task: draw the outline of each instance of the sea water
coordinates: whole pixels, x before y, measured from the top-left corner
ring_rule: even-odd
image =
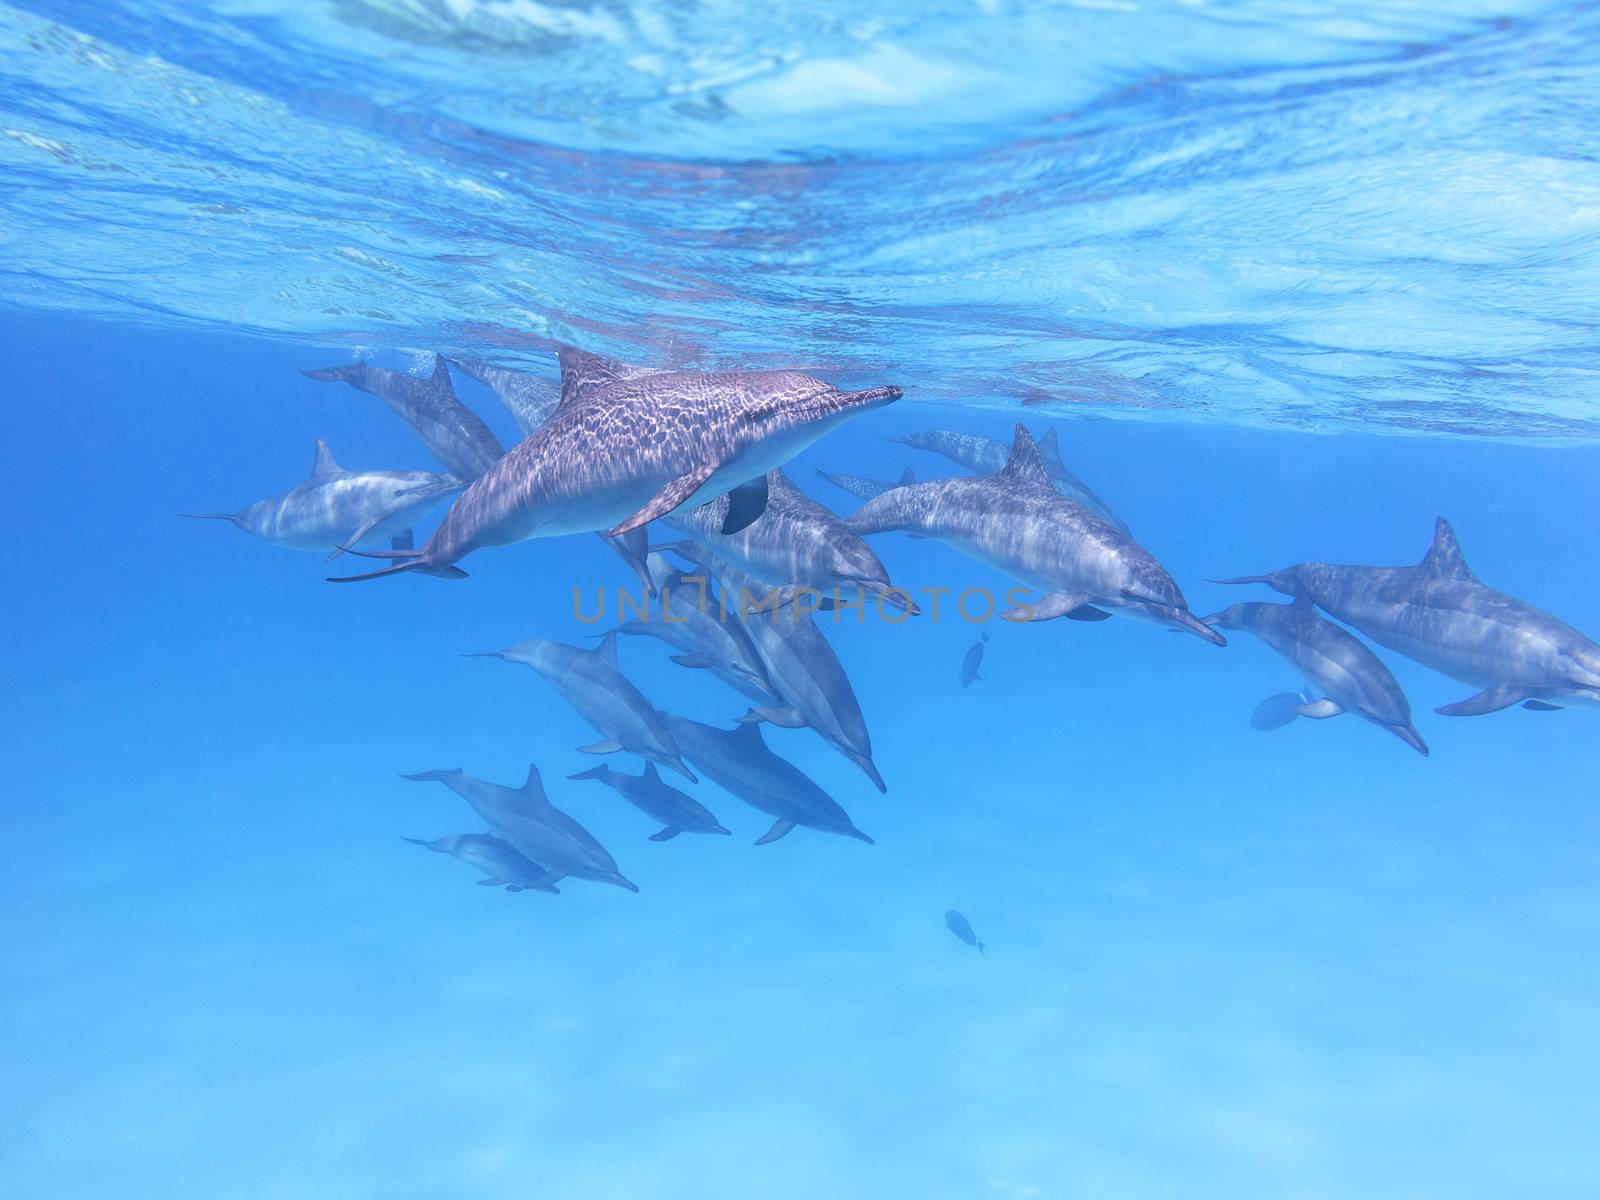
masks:
[[[756,848],[770,820],[705,782],[689,790],[734,833],[650,843],[656,825],[577,773],[596,734],[530,670],[468,655],[534,636],[583,645],[633,576],[596,538],[564,537],[470,555],[462,582],[408,576],[334,588],[331,565],[177,513],[232,510],[301,480],[320,436],[349,468],[438,468],[377,399],[297,373],[357,356],[420,371],[437,348],[552,373],[556,342],[658,366],[800,365],[850,386],[897,383],[906,399],[835,431],[788,466],[798,486],[842,514],[857,505],[814,473],[934,477],[955,467],[886,439],[938,427],[1009,440],[1015,422],[1058,430],[1063,456],[1174,575],[1196,614],[1268,594],[1206,582],[1307,561],[1412,564],[1446,515],[1480,578],[1596,634],[1598,105],[1593,11],[1546,5],[934,5],[923,8],[351,2],[0,5],[3,422],[6,829],[0,843],[1,1194],[23,1197],[1103,1197],[1592,1197],[1600,1184],[1591,1126],[1600,1072],[1595,714],[1581,709],[1449,719],[1431,711],[1475,690],[1384,650],[1433,752],[1427,759],[1354,716],[1252,731],[1254,704],[1301,681],[1247,634],[1220,649],[1134,621],[979,624],[921,589],[1004,591],[1010,581],[933,541],[873,537],[894,581],[924,600],[920,618],[818,614],[861,700],[887,796],[808,730],[768,729],[767,742],[824,786],[876,845],[801,830]],[[467,867],[402,842],[480,828],[457,797],[399,775],[446,767],[514,786],[530,764],[642,891],[564,880],[559,896],[474,887]],[[650,639],[623,640],[621,668],[655,705],[728,726],[747,702]],[[510,446],[518,433],[487,391],[458,376],[457,391]],[[962,655],[987,630],[981,682],[960,687]],[[954,907],[988,945],[983,958],[944,928]]]

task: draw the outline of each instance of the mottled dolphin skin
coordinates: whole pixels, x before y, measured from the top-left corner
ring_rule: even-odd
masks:
[[[819,477],[863,501],[871,499],[891,488],[917,482],[916,474],[908,467],[897,482],[881,481],[847,474],[827,472],[817,468],[816,473]]]
[[[974,472],[987,474],[1001,471],[1009,459],[1011,447],[995,439],[949,431],[927,431],[887,439],[917,449],[939,454]],[[1125,534],[1129,532],[1125,524],[1096,493],[1069,471],[1061,460],[1056,430],[1052,426],[1037,443],[1038,453],[1052,486],[1070,499],[1096,512]]]
[[[984,656],[986,643],[990,639],[985,629],[979,640],[968,649],[964,657],[959,676],[959,682],[964,689],[974,682],[981,681],[982,677],[979,673]]]
[[[681,652],[671,660],[686,668],[705,670],[758,705],[780,705],[782,701],[768,680],[763,662],[740,621],[723,618],[724,609],[708,578],[699,575],[689,580],[661,555],[650,553],[647,564],[659,602],[646,615],[623,622],[614,632],[629,636],[655,637]]]
[[[663,781],[654,763],[647,763],[642,777],[619,772],[606,765],[569,776],[573,780],[596,780],[613,789],[640,811],[662,823],[664,827],[648,840],[664,842],[683,832],[692,832],[728,835],[730,831],[718,823],[716,816],[694,799]]]
[[[898,400],[900,389],[886,386],[846,394],[813,377],[796,371],[667,372],[619,378],[619,365],[578,351],[563,351],[563,398],[558,411],[467,488],[452,506],[428,543],[410,554],[368,552],[368,556],[394,558],[393,565],[354,580],[413,570],[436,575],[474,550],[574,532],[626,533],[687,504],[699,504],[735,491],[729,532],[758,517],[765,504],[765,474],[849,418]]]
[[[625,751],[679,772],[694,783],[697,777],[683,764],[677,747],[650,703],[619,671],[616,648],[616,633],[612,630],[593,651],[543,639],[529,639],[500,651],[470,656],[493,657],[530,666],[557,689],[560,694],[604,739],[579,749],[584,753],[605,754]]]
[[[480,886],[504,886],[507,891],[539,890],[559,894],[559,889],[552,884],[541,882],[550,874],[549,869],[529,859],[504,839],[489,834],[463,834],[440,837],[431,841],[407,837],[403,840],[439,853],[450,854],[483,873],[487,877],[478,881]]]
[[[1428,554],[1415,566],[1389,567],[1303,563],[1269,574],[1218,581],[1225,583],[1265,583],[1281,593],[1306,599],[1376,642],[1455,679],[1483,688],[1476,695],[1435,710],[1445,716],[1468,716],[1494,712],[1518,703],[1537,710],[1568,706],[1600,706],[1600,646],[1550,614],[1481,583],[1467,565],[1451,525],[1440,516]]]
[[[258,501],[235,513],[191,513],[186,517],[232,521],[235,526],[273,544],[294,550],[339,553],[339,548],[391,537],[408,528],[447,496],[467,486],[461,479],[419,471],[348,471],[339,465],[324,440],[317,439],[312,471],[300,484],[282,495]]]
[[[664,523],[693,538],[725,560],[767,584],[810,589],[827,600],[823,607],[832,607],[836,596],[841,602],[865,594],[915,616],[919,611],[907,592],[893,587],[883,564],[872,548],[839,517],[798,490],[780,469],[767,473],[768,502],[759,519],[734,534],[722,534],[730,501],[725,497],[699,507],[684,507],[666,518]]]
[[[450,356],[445,360],[455,369],[486,386],[511,414],[524,435],[531,433],[553,414],[559,404],[561,391],[559,383],[538,374],[501,367],[475,358]]]
[[[621,875],[612,856],[581,824],[548,802],[536,764],[530,766],[527,780],[519,790],[476,779],[458,769],[438,770],[401,776],[419,782],[438,781],[465,799],[495,833],[528,859],[546,865],[546,873],[535,880],[533,886],[546,886],[568,876],[612,884],[637,893],[639,888]]]
[[[945,922],[948,929],[962,942],[977,949],[981,956],[986,956],[986,947],[984,943],[978,940],[967,918],[957,910],[948,910],[945,914]]]
[[[1002,470],[992,475],[946,479],[893,488],[868,502],[849,519],[852,527],[863,533],[902,530],[936,538],[1028,586],[1047,593],[1039,600],[1005,611],[1001,617],[1015,621],[1045,620],[1066,616],[1081,620],[1103,620],[1108,608],[1127,616],[1185,630],[1220,646],[1226,639],[1193,617],[1177,584],[1148,551],[1098,514],[1052,489],[1029,432],[1019,423],[1011,457]]]
[[[316,380],[346,382],[357,389],[375,395],[412,428],[427,447],[451,473],[466,481],[478,478],[504,454],[504,448],[480,418],[456,398],[443,360],[435,355],[434,369],[426,380],[408,374],[359,363],[302,371],[303,375]]]
[[[871,739],[856,696],[840,661],[810,616],[797,606],[763,608],[763,598],[771,594],[771,589],[694,541],[675,544],[672,549],[718,580],[729,621],[741,621],[762,662],[766,678],[784,704],[752,708],[740,722],[767,721],[786,728],[809,727],[864,772],[881,793],[888,790],[872,758]]]
[[[1428,755],[1428,748],[1413,726],[1410,706],[1397,680],[1376,655],[1350,633],[1320,616],[1310,600],[1302,597],[1289,604],[1237,603],[1203,619],[1209,624],[1252,633],[1291,663],[1323,698],[1297,706],[1294,711],[1301,716],[1322,720],[1348,711],[1392,733],[1421,754]]]
[[[873,839],[855,827],[845,811],[800,770],[768,749],[757,724],[742,724],[726,731],[673,714],[661,713],[662,719],[689,757],[707,776],[730,794],[776,819],[773,825],[755,844],[762,845],[782,838],[797,825],[856,838],[872,845]]]

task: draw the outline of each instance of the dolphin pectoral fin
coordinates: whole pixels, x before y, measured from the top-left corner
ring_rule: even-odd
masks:
[[[715,471],[715,464],[701,467],[678,477],[664,486],[648,503],[619,525],[605,532],[611,537],[619,537],[652,521],[667,515],[687,501],[702,487]]]
[[[767,832],[753,844],[758,845],[764,845],[783,838],[797,826],[795,821],[784,818],[778,818]]]
[[[1528,710],[1544,712],[1555,711],[1561,711],[1562,706],[1548,703],[1544,701],[1531,699],[1524,702],[1522,707]]]
[[[1087,606],[1090,596],[1081,592],[1054,592],[1047,594],[1036,601],[1009,609],[999,614],[1001,619],[1016,622],[1035,622],[1055,619],[1069,614],[1076,610]]]
[[[407,528],[394,535],[391,539],[391,548],[398,552],[405,552],[415,549],[415,539],[414,532],[411,528]]]
[[[670,656],[670,661],[689,669],[706,669],[715,665],[714,661],[704,654],[693,653],[689,654]]]
[[[1112,614],[1091,605],[1083,605],[1065,614],[1069,620],[1088,622],[1096,622],[1110,619]]]
[[[1435,710],[1439,715],[1454,716],[1467,716],[1482,715],[1504,709],[1528,698],[1528,692],[1519,688],[1503,686],[1485,689],[1467,699],[1440,707]]]
[[[618,741],[607,739],[589,745],[577,747],[578,752],[596,755],[603,755],[615,753],[623,750],[623,746]]]
[[[1323,698],[1310,703],[1298,706],[1294,710],[1298,715],[1317,720],[1331,718],[1342,714],[1345,710],[1331,699]]]
[[[785,728],[804,728],[807,722],[796,709],[791,706],[776,707],[768,706],[753,707],[745,714],[737,719],[740,724],[751,724],[763,721]]]
[[[729,506],[720,531],[724,536],[738,533],[758,519],[764,512],[767,506],[769,493],[769,480],[764,475],[736,487],[728,493]]]
[[[478,886],[491,887],[499,887],[507,884],[506,880],[502,878],[485,878],[476,881]]]
[[[511,893],[519,893],[525,889],[521,886],[516,884],[507,884],[505,890]]]
[[[682,831],[681,828],[668,826],[650,836],[648,840],[655,842],[665,842],[679,835]]]

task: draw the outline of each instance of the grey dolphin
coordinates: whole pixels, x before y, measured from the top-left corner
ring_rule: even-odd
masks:
[[[418,782],[438,781],[465,799],[497,835],[530,860],[547,865],[546,873],[535,881],[536,886],[552,884],[567,876],[612,884],[637,893],[639,888],[621,875],[613,857],[581,824],[548,802],[536,764],[532,765],[522,788],[511,788],[470,777],[459,769],[429,771],[401,777]]]
[[[649,554],[647,565],[659,603],[654,610],[619,625],[615,632],[625,635],[655,637],[681,652],[671,660],[684,668],[703,669],[759,705],[778,705],[783,702],[767,679],[764,663],[740,621],[725,618],[722,604],[705,576],[686,577],[660,554]]]
[[[774,824],[755,844],[762,845],[782,838],[797,825],[856,838],[872,845],[873,839],[855,827],[846,812],[803,772],[768,749],[757,724],[742,724],[731,730],[718,729],[665,711],[661,717],[690,759],[713,781],[736,798],[775,818]]]
[[[977,938],[967,918],[958,911],[952,909],[945,912],[945,922],[948,929],[962,942],[977,949],[982,956],[986,956],[986,945]]]
[[[730,834],[729,830],[719,824],[715,815],[694,799],[663,781],[654,763],[647,763],[641,777],[621,772],[604,765],[569,776],[573,780],[596,780],[610,787],[643,813],[662,823],[664,828],[651,836],[650,840],[660,842],[669,840],[683,832]]]
[[[299,485],[278,496],[260,500],[235,513],[189,513],[185,517],[231,521],[237,527],[275,545],[303,551],[340,553],[340,548],[372,540],[387,539],[406,530],[445,497],[467,486],[461,479],[419,471],[348,471],[339,465],[325,442],[318,438],[311,472]]]
[[[1218,581],[1226,584],[1262,582],[1282,593],[1306,599],[1376,642],[1455,679],[1483,688],[1475,695],[1435,710],[1445,716],[1470,716],[1496,711],[1521,702],[1531,709],[1600,705],[1600,646],[1547,612],[1481,583],[1467,565],[1451,525],[1440,516],[1428,554],[1415,566],[1381,567],[1306,562],[1269,574]]]
[[[832,473],[817,469],[816,474],[824,480],[862,500],[869,500],[891,488],[917,482],[915,472],[908,467],[897,482],[882,481],[841,473]]]
[[[917,449],[939,454],[976,473],[989,474],[1002,470],[1009,459],[1011,447],[997,440],[979,436],[940,430],[890,437],[888,440]],[[1093,490],[1067,470],[1060,457],[1056,430],[1052,426],[1036,444],[1040,459],[1053,487],[1067,497],[1096,512],[1125,534],[1129,532],[1125,524]]]
[[[625,751],[679,772],[694,783],[698,780],[681,759],[678,748],[648,700],[619,672],[616,648],[616,634],[613,630],[592,650],[541,639],[529,639],[499,651],[468,656],[493,657],[531,667],[555,687],[569,705],[603,736],[600,742],[580,748],[584,753],[605,754]]]
[[[1252,633],[1289,661],[1323,698],[1296,706],[1297,715],[1322,720],[1348,711],[1392,733],[1425,757],[1430,751],[1413,726],[1410,706],[1397,680],[1377,656],[1350,633],[1320,616],[1310,600],[1302,597],[1289,604],[1237,603],[1203,619],[1209,624]]]
[[[984,656],[986,644],[990,637],[985,629],[979,640],[968,649],[964,657],[959,676],[960,685],[964,688],[977,681],[981,681],[982,677],[979,673]]]
[[[440,462],[453,474],[465,480],[477,479],[505,453],[502,446],[480,418],[456,398],[443,359],[436,355],[432,374],[425,379],[363,363],[304,370],[300,373],[315,380],[346,382],[357,389],[375,395],[408,424]]]
[[[842,664],[808,613],[796,606],[782,607],[764,603],[766,597],[776,595],[765,585],[696,542],[675,543],[672,549],[714,577],[722,590],[721,599],[732,620],[741,621],[760,658],[769,684],[784,703],[780,706],[756,706],[741,721],[765,721],[788,728],[809,727],[864,772],[881,793],[888,790],[872,758],[871,740],[860,706]]]
[[[1001,617],[1016,621],[1046,620],[1066,616],[1081,620],[1103,620],[1108,608],[1133,618],[1180,628],[1221,646],[1225,639],[1193,616],[1175,582],[1154,557],[1119,528],[1051,487],[1028,430],[1018,423],[1012,453],[1003,470],[991,475],[931,481],[892,489],[865,504],[848,522],[862,534],[902,529],[938,539],[1026,585],[1046,592],[1042,599],[1007,610]]]
[[[531,433],[553,414],[559,403],[561,391],[559,383],[536,373],[509,369],[474,358],[450,356],[445,359],[455,369],[485,385],[512,415],[524,435]]]
[[[529,859],[504,839],[488,834],[445,835],[432,841],[407,837],[403,840],[439,853],[450,854],[483,873],[487,877],[478,881],[481,886],[504,886],[507,891],[539,890],[559,894],[559,889],[551,883],[543,882],[550,874],[549,869]]]
[[[465,490],[425,546],[411,553],[365,552],[367,556],[395,559],[391,566],[337,583],[415,570],[434,575],[476,549],[574,532],[626,533],[687,504],[698,504],[735,491],[728,517],[730,533],[759,517],[767,499],[765,474],[849,418],[899,399],[900,389],[885,386],[847,394],[797,371],[666,372],[618,378],[617,364],[571,350],[562,352],[563,396],[558,411]]]
[[[871,547],[839,517],[795,487],[780,468],[767,474],[767,506],[760,518],[734,534],[722,533],[730,501],[725,497],[696,508],[685,507],[664,519],[665,523],[694,539],[740,569],[769,584],[809,589],[828,599],[825,606],[865,593],[915,616],[919,610],[906,591],[892,587],[885,566]]]

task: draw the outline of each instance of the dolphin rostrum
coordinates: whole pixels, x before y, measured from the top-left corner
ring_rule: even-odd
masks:
[[[461,479],[419,471],[348,471],[339,465],[325,442],[318,438],[312,471],[298,486],[279,496],[260,500],[235,513],[191,513],[189,517],[230,521],[237,527],[271,543],[295,550],[339,553],[341,548],[376,539],[386,539],[407,529],[445,497],[467,486]]]
[[[919,610],[906,591],[892,587],[883,563],[869,545],[840,518],[796,488],[779,468],[767,474],[767,506],[760,518],[734,534],[722,534],[729,502],[725,497],[697,508],[685,507],[665,519],[668,524],[754,577],[772,585],[809,589],[825,599],[827,608],[851,595],[867,594],[915,616]]]
[[[912,468],[906,468],[898,482],[888,482],[840,473],[832,473],[817,469],[816,473],[819,477],[863,501],[871,499],[891,488],[917,482],[916,476]]]
[[[401,777],[418,782],[438,781],[465,799],[496,834],[529,860],[546,865],[546,871],[528,886],[546,886],[568,876],[612,884],[637,893],[638,887],[621,875],[612,856],[581,824],[548,802],[536,764],[530,766],[526,782],[521,788],[511,788],[470,777],[459,769],[430,771]]]
[[[1177,584],[1149,552],[1099,514],[1052,489],[1029,432],[1018,423],[1011,458],[993,475],[959,477],[894,488],[869,501],[849,519],[850,526],[863,533],[903,530],[938,539],[1026,585],[1047,593],[1040,599],[1002,612],[1004,620],[1035,621],[1067,616],[1079,620],[1104,620],[1108,608],[1133,618],[1180,628],[1221,646],[1226,639],[1193,617]]]
[[[767,678],[765,667],[742,622],[723,618],[724,607],[705,576],[686,577],[662,555],[653,552],[646,561],[658,602],[655,610],[617,626],[617,634],[656,637],[680,652],[671,660],[682,667],[704,670],[761,706],[782,704]]]
[[[1547,612],[1481,583],[1467,565],[1452,526],[1440,516],[1429,551],[1418,565],[1394,568],[1305,562],[1270,574],[1218,581],[1226,583],[1265,583],[1281,593],[1306,599],[1376,642],[1455,679],[1483,688],[1477,694],[1435,710],[1447,716],[1481,715],[1521,703],[1528,709],[1543,710],[1568,706],[1600,706],[1600,646]]]
[[[797,825],[851,837],[873,844],[873,839],[856,828],[845,811],[800,770],[768,749],[757,724],[744,724],[726,731],[670,713],[660,714],[688,757],[714,782],[740,800],[775,818],[773,826],[754,844],[763,845],[785,836]]]
[[[959,676],[960,685],[964,688],[977,681],[981,681],[983,677],[979,674],[989,636],[987,630],[983,630],[980,639],[969,648],[964,657]]]
[[[989,474],[1001,471],[1009,459],[1011,446],[993,439],[950,431],[927,431],[887,439],[917,449],[939,454],[976,473]],[[1126,526],[1101,498],[1066,468],[1060,457],[1056,430],[1052,426],[1036,444],[1042,464],[1052,486],[1070,499],[1096,512],[1125,534],[1129,532]]]
[[[316,380],[344,382],[378,397],[410,426],[427,447],[451,473],[465,480],[477,479],[505,453],[499,442],[479,417],[456,398],[443,359],[436,355],[432,374],[424,380],[402,372],[357,363],[302,371],[303,375]]]
[[[551,874],[548,869],[531,860],[502,838],[489,834],[446,835],[432,841],[407,837],[402,840],[441,853],[452,855],[483,873],[487,877],[478,881],[481,886],[504,886],[507,891],[539,890],[559,894],[559,889],[552,883],[541,882]]]
[[[554,686],[571,707],[602,735],[603,741],[579,748],[583,753],[606,754],[625,751],[679,772],[694,783],[698,780],[683,762],[677,747],[652,705],[619,671],[614,630],[592,650],[540,639],[528,639],[500,651],[469,656],[492,657],[529,666]]]
[[[1207,623],[1254,634],[1293,665],[1322,698],[1298,705],[1294,710],[1297,715],[1322,720],[1348,711],[1394,734],[1425,757],[1430,751],[1413,726],[1410,706],[1397,680],[1377,656],[1353,635],[1319,615],[1310,600],[1299,596],[1292,604],[1236,603],[1204,619]]]
[[[663,781],[654,763],[647,763],[642,776],[633,776],[604,765],[567,777],[573,780],[596,780],[615,790],[632,805],[664,826],[649,839],[663,843],[683,832],[730,834],[729,830],[719,824],[715,815],[694,799]]]
[[[966,917],[958,911],[952,909],[945,912],[945,922],[948,929],[962,942],[977,949],[981,956],[986,956],[986,945],[978,939]]]
[[[899,399],[900,389],[882,386],[848,394],[797,371],[662,372],[638,376],[609,361],[568,349],[562,352],[563,397],[558,411],[467,488],[452,506],[426,545],[413,552],[364,552],[369,556],[396,560],[386,568],[339,582],[410,571],[438,574],[475,549],[576,532],[626,533],[687,504],[699,504],[733,491],[725,532],[735,532],[760,515],[766,503],[766,474],[847,419]]]
[[[871,740],[860,706],[842,665],[812,617],[797,606],[777,607],[764,598],[777,596],[758,581],[697,542],[674,543],[673,551],[690,560],[717,580],[730,621],[740,621],[762,661],[766,679],[784,704],[753,707],[741,722],[767,721],[786,728],[810,727],[830,745],[859,767],[882,793],[888,790],[872,758]]]

